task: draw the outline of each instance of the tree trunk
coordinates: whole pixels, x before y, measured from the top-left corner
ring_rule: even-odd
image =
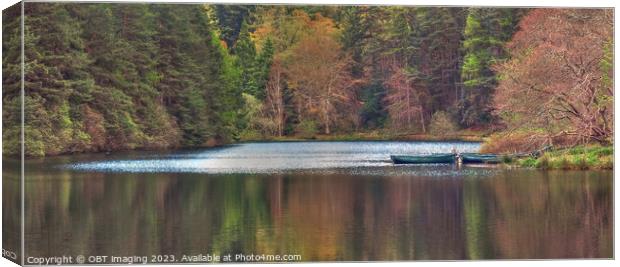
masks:
[[[426,133],[425,122],[424,118],[424,114],[422,108],[420,108],[420,117],[422,128],[423,133]]]
[[[324,104],[325,105],[323,109],[324,115],[324,120],[325,134],[328,135],[330,134],[330,130],[329,121],[330,123],[329,111],[328,106],[329,108],[329,101],[325,99]]]

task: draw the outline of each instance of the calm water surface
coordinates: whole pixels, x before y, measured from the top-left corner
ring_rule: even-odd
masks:
[[[512,170],[480,166],[459,167],[450,165],[393,166],[389,160],[389,154],[449,152],[453,148],[465,153],[479,150],[479,143],[453,142],[283,142],[241,144],[212,149],[172,152],[143,152],[69,156],[32,160],[26,165],[26,256],[88,255],[145,256],[156,254],[190,255],[205,254],[298,254],[306,261],[513,259],[534,258],[608,258],[613,256],[612,171],[544,171],[520,169]],[[6,160],[4,188],[18,187],[7,171],[12,162]],[[16,190],[3,191],[16,199]]]

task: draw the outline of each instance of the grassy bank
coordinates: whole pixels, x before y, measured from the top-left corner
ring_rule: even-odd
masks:
[[[507,166],[511,166],[544,169],[584,170],[593,169],[613,169],[613,144],[604,146],[597,144],[588,144],[574,147],[572,145],[577,141],[569,136],[561,136],[555,137],[550,140],[546,138],[544,132],[528,130],[521,131],[501,132],[493,134],[485,140],[481,148],[481,153],[508,154],[508,155],[515,154],[530,153],[538,150],[544,147],[551,141],[557,149],[553,149],[545,152],[539,157],[531,157],[512,159],[506,159]]]
[[[518,166],[523,167],[545,169],[579,170],[600,169],[613,169],[613,164],[614,160],[613,155],[613,146],[586,145],[572,148],[552,151],[547,152],[538,158],[530,157],[521,159],[517,159],[514,163]]]

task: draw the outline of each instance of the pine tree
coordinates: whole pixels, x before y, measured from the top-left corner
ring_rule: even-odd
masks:
[[[157,148],[175,146],[179,144],[181,138],[174,119],[167,111],[156,87],[161,79],[161,75],[156,68],[159,48],[155,38],[157,27],[155,15],[151,9],[151,5],[141,4],[133,5],[114,5],[113,11],[119,26],[117,32],[118,38],[127,44],[127,48],[122,51],[126,59],[130,64],[133,71],[127,72],[126,74],[136,90],[131,90],[134,103],[141,103],[135,107],[135,119],[140,122],[140,129],[143,134],[142,143],[143,147],[153,147]]]
[[[28,3],[26,39],[27,63],[26,79],[27,95],[26,102],[28,155],[56,154],[72,152],[182,146],[200,146],[232,141],[239,132],[240,125],[241,91],[238,85],[239,72],[227,50],[222,44],[206,11],[201,5],[141,5]],[[16,90],[10,98],[6,90],[5,105],[16,106]],[[19,124],[14,121],[7,129]]]
[[[241,31],[243,23],[247,22],[249,18],[251,13],[255,10],[255,6],[247,5],[214,5],[213,7],[215,10],[216,19],[218,24],[222,40],[225,42],[228,48],[232,48],[237,41]]]
[[[248,25],[244,20],[241,26],[238,38],[231,52],[236,56],[236,64],[241,72],[240,86],[242,87],[242,91],[257,97],[262,94],[263,88],[259,88],[257,78],[258,66],[256,49],[255,45],[250,36]]]
[[[264,99],[266,95],[265,90],[269,76],[275,52],[275,48],[273,42],[271,38],[267,38],[262,47],[262,51],[258,54],[256,62],[257,63],[256,74],[256,80],[258,91],[256,95],[257,99]]]
[[[521,11],[512,9],[469,8],[464,33],[463,49],[465,53],[464,62],[461,68],[464,91],[459,104],[460,108],[461,125],[466,126],[484,125],[493,122],[491,102],[494,90],[497,85],[497,76],[492,69],[493,65],[507,57],[503,47],[506,42],[510,39],[516,28],[517,21]]]
[[[203,62],[212,62],[208,56],[207,39],[203,34],[208,34],[209,28],[199,30],[203,32],[196,32],[197,25],[193,25],[192,22],[200,22],[196,13],[198,8],[194,6],[178,6],[173,8],[163,5],[154,5],[154,10],[157,15],[159,27],[155,37],[159,42],[159,54],[157,68],[162,78],[158,83],[156,87],[162,95],[164,104],[171,114],[176,117],[178,125],[182,134],[182,146],[198,146],[206,144],[207,140],[214,136],[215,126],[212,122],[212,116],[208,116],[213,107],[207,102],[210,86],[207,81],[213,77],[206,66],[199,64]]]
[[[243,125],[241,108],[243,104],[241,88],[238,83],[241,74],[235,63],[233,58],[217,34],[215,30],[211,28],[209,23],[210,19],[205,13],[197,8],[194,13],[194,19],[193,23],[197,32],[204,37],[205,50],[204,59],[197,61],[205,67],[206,77],[210,77],[205,82],[204,87],[207,93],[206,98],[211,107],[211,116],[216,121],[211,121],[215,128],[214,134],[212,137],[217,143],[228,142],[238,139],[240,131]],[[209,64],[204,64],[204,62],[209,62]]]
[[[2,95],[3,106],[2,115],[2,136],[3,140],[2,145],[3,153],[8,154],[18,154],[21,149],[20,138],[21,140],[21,39],[21,2],[3,10],[2,16]],[[30,34],[24,37],[31,38]]]
[[[362,127],[373,129],[374,128],[383,127],[387,116],[385,110],[383,98],[386,92],[383,86],[384,78],[382,74],[378,59],[377,46],[378,36],[381,32],[379,24],[380,18],[385,14],[384,9],[375,7],[355,6],[341,8],[339,19],[342,32],[340,40],[344,48],[350,55],[352,60],[351,73],[353,78],[361,81],[358,90],[359,100],[363,103],[359,114]]]
[[[456,101],[456,83],[459,79],[458,65],[460,60],[459,48],[459,42],[463,25],[459,8],[409,8],[393,7],[388,10],[389,21],[385,27],[379,47],[382,52],[381,59],[384,69],[388,74],[384,79],[388,80],[389,76],[398,77],[401,82],[407,82],[398,87],[407,88],[411,91],[406,98],[411,100],[412,104],[405,104],[409,114],[418,113],[416,116],[415,125],[399,125],[398,128],[417,128],[425,132],[430,116],[437,111],[449,109]],[[386,99],[395,99],[387,93]],[[417,109],[416,113],[409,109]],[[388,82],[394,85],[394,81]]]
[[[141,145],[142,133],[137,123],[138,119],[135,115],[135,107],[132,95],[139,95],[138,86],[138,76],[132,63],[127,56],[132,54],[132,47],[118,35],[120,25],[114,13],[113,5],[107,4],[94,4],[96,5],[68,6],[82,22],[84,46],[85,51],[94,62],[87,67],[94,80],[95,85],[89,94],[93,99],[84,103],[97,115],[101,115],[104,119],[105,139],[104,143],[95,145],[109,147],[113,149],[131,149]]]
[[[87,98],[93,84],[92,79],[86,70],[86,66],[91,63],[84,51],[84,44],[80,37],[82,29],[78,21],[60,4],[40,3],[29,3],[25,8],[26,21],[25,30],[25,58],[26,70],[24,78],[26,94],[25,99],[25,116],[26,154],[31,155],[56,154],[76,150],[85,150],[84,144],[89,142],[89,136],[83,132],[83,128],[76,113],[76,108],[80,104],[77,100]]]

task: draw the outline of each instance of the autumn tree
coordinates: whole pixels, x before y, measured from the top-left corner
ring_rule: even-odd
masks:
[[[256,12],[255,31],[251,33],[253,38],[256,42],[258,49],[262,49],[262,46],[267,39],[271,39],[276,54],[281,53],[285,53],[293,47],[304,37],[312,33],[312,26],[313,20],[307,13],[299,9],[283,6],[258,6]],[[319,19],[328,19],[320,16]]]
[[[318,118],[322,125],[324,134],[330,134],[334,123],[345,106],[349,107],[356,102],[352,97],[350,89],[352,81],[349,70],[350,58],[341,54],[341,47],[336,38],[337,31],[330,19],[321,18],[319,14],[314,26],[315,34],[305,37],[298,42],[292,51],[292,55],[288,59],[288,83],[293,92],[298,109],[305,118]]]
[[[275,125],[275,130],[272,134],[275,136],[281,136],[284,134],[284,130],[286,118],[285,105],[285,83],[284,70],[280,59],[275,59],[272,65],[265,91],[266,89],[266,103],[265,107],[266,111],[271,120]]]
[[[613,86],[608,82],[611,75],[609,45],[612,41],[613,25],[613,11],[606,9],[539,9],[531,11],[520,23],[520,29],[507,46],[513,59],[496,67],[502,77],[494,101],[497,112],[511,128],[532,130],[543,133],[541,137],[552,139],[559,136],[575,137],[579,141],[596,141],[604,143],[609,142],[613,135]]]
[[[424,109],[422,101],[424,92],[415,87],[414,79],[404,66],[395,59],[393,59],[390,65],[392,74],[386,79],[384,85],[388,90],[385,98],[387,110],[389,115],[392,128],[399,129],[410,129],[416,126],[420,126],[421,131],[426,132],[426,123],[423,111]]]

